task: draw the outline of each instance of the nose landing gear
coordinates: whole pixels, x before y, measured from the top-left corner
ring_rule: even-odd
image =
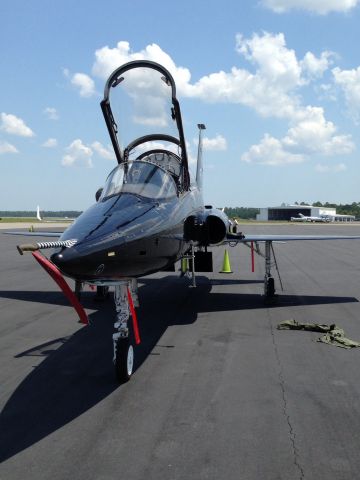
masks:
[[[113,347],[114,353],[113,360],[117,379],[120,384],[125,383],[130,380],[134,369],[134,346],[140,342],[134,304],[138,304],[137,289],[136,281],[130,282],[132,294],[130,293],[130,289],[127,282],[115,286],[114,298],[116,310],[116,320],[114,327],[117,331],[113,335]],[[132,329],[128,324],[131,313],[132,319]],[[133,303],[133,296],[135,301]]]

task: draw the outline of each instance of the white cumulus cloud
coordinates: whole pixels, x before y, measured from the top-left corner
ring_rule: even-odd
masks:
[[[169,70],[174,77],[177,87],[181,91],[186,90],[190,81],[191,75],[189,69],[182,67],[178,67],[169,55],[165,52],[156,44],[151,44],[138,52],[132,52],[128,41],[119,41],[114,49],[106,46],[95,51],[95,57],[96,59],[91,72],[96,76],[105,79],[117,68],[121,65],[130,61],[137,60],[149,60],[159,63]]]
[[[261,115],[267,117],[271,116],[291,119],[295,117],[300,107],[300,99],[293,92],[306,83],[306,79],[302,75],[302,67],[300,62],[296,57],[294,50],[287,48],[283,33],[273,34],[265,32],[260,35],[256,34],[246,40],[240,33],[236,37],[236,48],[239,54],[245,57],[255,68],[255,72],[234,66],[229,72],[219,71],[202,77],[194,85],[189,85],[185,93],[189,96],[197,97],[207,102],[242,104],[251,108]]]
[[[198,98],[208,103],[226,103],[237,104],[251,108],[261,116],[284,119],[289,122],[288,131],[283,138],[277,139],[269,134],[264,136],[259,145],[254,145],[242,156],[243,160],[269,163],[275,165],[305,161],[311,153],[323,155],[349,154],[354,148],[351,136],[338,134],[336,125],[326,119],[322,108],[303,104],[300,94],[301,88],[322,77],[332,64],[335,54],[328,51],[318,53],[306,52],[303,58],[298,58],[294,49],[288,47],[283,33],[262,32],[247,38],[240,34],[236,35],[236,51],[249,62],[249,69],[234,66],[228,71],[219,71],[210,73],[191,83],[191,72],[186,68],[176,65],[172,58],[157,45],[152,44],[137,52],[132,51],[128,42],[122,41],[113,48],[106,46],[95,51],[95,60],[92,70],[93,75],[105,78],[121,64],[134,60],[145,59],[158,62],[166,67],[174,77],[179,95],[194,98]],[[160,100],[159,91],[152,96],[148,95],[145,102],[136,103],[138,97],[134,95],[136,108],[141,106],[132,119],[136,123],[165,127],[164,104]],[[204,148],[226,148],[226,140],[216,139],[204,140]],[[149,85],[140,84],[143,91],[150,90]],[[289,5],[296,6],[290,0]],[[272,160],[268,159],[271,151]],[[314,0],[313,4],[320,4]]]
[[[319,57],[311,52],[307,52],[302,60],[297,58],[294,50],[287,47],[285,38],[283,33],[273,34],[265,32],[261,34],[255,34],[250,38],[245,38],[239,33],[236,37],[236,48],[239,54],[245,57],[255,68],[255,72],[234,66],[228,72],[222,71],[214,72],[204,76],[194,83],[191,83],[191,72],[186,68],[176,65],[172,58],[157,45],[153,44],[147,46],[142,50],[135,52],[131,50],[129,42],[121,41],[113,48],[106,46],[95,51],[95,60],[92,70],[93,75],[106,79],[115,68],[124,63],[134,60],[145,59],[158,62],[168,69],[175,79],[179,95],[199,98],[206,102],[242,104],[254,109],[261,115],[292,119],[297,115],[301,106],[297,92],[298,88],[308,83],[312,78],[320,77],[329,66],[331,53],[326,51],[321,53]],[[159,111],[155,115],[160,125],[164,121]],[[150,118],[147,111],[145,115],[137,117],[140,123],[145,117]],[[154,123],[156,119],[147,120]]]
[[[107,147],[103,146],[100,142],[96,141],[91,144],[92,149],[101,157],[106,159],[113,160],[116,158],[113,150],[112,147]]]
[[[223,72],[213,73],[200,79],[194,86],[192,93],[194,97],[198,97],[207,102],[241,104],[251,108],[264,117],[274,116],[280,118],[291,118],[296,114],[298,102],[296,98],[292,99],[284,90],[275,85],[271,85],[265,78],[242,69],[233,67],[230,73]]]
[[[227,143],[226,138],[219,134],[212,138],[204,137],[203,140],[203,148],[204,150],[213,151],[223,151],[227,149]]]
[[[63,73],[66,78],[70,80],[71,84],[75,86],[78,90],[81,97],[90,97],[96,94],[95,83],[93,79],[88,75],[84,73],[78,73],[72,74],[67,68],[63,68]]]
[[[75,73],[71,78],[71,83],[76,87],[79,89],[80,96],[85,97],[89,97],[93,96],[96,92],[95,88],[95,84],[92,78],[89,76],[83,73]]]
[[[7,133],[19,136],[28,137],[32,137],[36,134],[28,127],[22,119],[12,114],[8,114],[3,112],[1,114],[1,120],[0,129]]]
[[[126,81],[122,84],[120,88],[123,92],[128,94],[127,100],[131,100],[131,106],[133,113],[131,119],[134,124],[146,126],[163,128],[168,125],[169,118],[168,103],[171,97],[171,92],[168,86],[160,80],[161,75],[157,72],[153,71],[139,71],[133,70],[125,73]],[[178,67],[168,54],[155,44],[151,44],[138,52],[132,52],[129,42],[121,41],[113,48],[106,46],[95,51],[95,60],[92,70],[93,75],[99,77],[104,80],[117,68],[125,63],[132,61],[141,59],[153,61],[159,63],[171,72],[175,80],[179,94],[181,94],[191,88],[190,81],[190,71],[182,67]]]
[[[319,59],[311,52],[306,53],[303,59],[300,63],[303,73],[309,77],[310,79],[315,78],[320,78],[324,73],[328,69],[332,63],[332,58],[330,58],[334,56],[334,53],[327,51],[321,53]]]
[[[236,48],[239,54],[243,56],[255,67],[255,71],[234,67],[228,72],[220,71],[200,78],[195,84],[187,86],[186,95],[198,97],[208,102],[225,102],[242,104],[251,108],[264,117],[274,117],[288,119],[293,121],[302,116],[303,107],[299,95],[299,88],[307,84],[312,80],[322,76],[331,63],[332,52],[323,51],[318,58],[313,52],[307,52],[303,59],[298,59],[294,50],[287,47],[285,37],[282,33],[275,34],[264,32],[260,34],[255,34],[250,38],[244,38],[240,33],[236,37]]]
[[[17,148],[13,145],[9,143],[4,141],[0,141],[0,156],[1,154],[12,153],[18,153],[18,152]]]
[[[290,150],[300,150],[304,153],[311,153],[327,155],[350,154],[355,147],[350,135],[336,135],[337,129],[333,123],[325,120],[323,109],[319,107],[307,107],[304,112],[304,116],[295,126],[290,128],[286,136],[282,139],[282,143]]]
[[[62,161],[62,165],[67,167],[76,166],[83,166],[89,168],[93,166],[92,162],[92,158],[93,152],[91,148],[83,144],[82,140],[76,138],[65,150],[67,153],[63,156]]]
[[[49,139],[45,141],[42,145],[42,147],[49,148],[55,148],[58,144],[57,139],[53,138],[49,138]]]
[[[279,82],[284,90],[294,87],[302,83],[301,78],[301,67],[297,59],[295,51],[287,47],[284,34],[280,33],[276,35],[266,32],[261,35],[255,34],[249,39],[245,39],[240,33],[236,37],[236,48],[239,53],[243,54],[246,59],[258,66],[258,73],[272,83]]]
[[[351,114],[355,120],[359,120],[360,110],[360,66],[356,69],[346,70],[342,70],[337,67],[332,70],[334,80],[336,85],[340,86],[344,93],[347,106]]]
[[[176,65],[172,58],[156,44],[150,44],[142,50],[135,52],[131,50],[129,42],[121,41],[113,48],[106,46],[95,51],[95,60],[92,70],[93,75],[106,79],[113,70],[124,63],[134,60],[145,59],[158,62],[166,67],[174,77],[179,95],[199,98],[206,102],[242,104],[254,109],[261,115],[292,119],[296,116],[301,107],[298,89],[307,84],[313,79],[321,77],[331,63],[332,52],[324,51],[318,56],[311,52],[307,52],[303,59],[298,59],[294,50],[287,47],[284,33],[275,34],[264,32],[260,34],[255,34],[249,38],[244,38],[240,33],[236,37],[236,50],[255,67],[255,72],[234,66],[228,72],[222,71],[210,73],[191,84],[191,72],[186,68]],[[149,117],[149,112],[136,116],[139,123],[144,122],[146,118],[154,124],[157,119]],[[164,119],[158,111],[153,117],[158,118],[158,125],[164,125]]]
[[[330,12],[348,12],[358,4],[360,0],[262,0],[263,5],[277,13],[283,13],[293,9],[306,10],[315,13],[324,15]]]
[[[306,159],[305,155],[296,154],[286,151],[282,142],[266,133],[260,143],[260,144],[251,146],[249,150],[241,156],[241,160],[250,163],[258,163],[273,166],[277,166],[304,162]]]
[[[350,135],[337,135],[337,129],[333,123],[325,120],[322,107],[307,107],[303,113],[303,118],[288,130],[287,134],[282,139],[277,139],[266,133],[260,144],[251,146],[249,150],[242,155],[241,159],[249,163],[260,163],[270,165],[282,165],[302,162],[310,158],[311,154],[329,156],[343,154],[349,154],[356,148]]]

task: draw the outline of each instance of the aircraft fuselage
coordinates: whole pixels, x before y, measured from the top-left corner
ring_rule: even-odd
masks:
[[[122,193],[95,204],[87,210],[63,233],[60,240],[77,239],[76,245],[53,254],[51,259],[65,275],[77,280],[98,283],[112,283],[124,279],[146,275],[167,268],[175,263],[189,247],[189,243],[184,238],[184,221],[191,215],[200,213],[204,209],[198,188],[194,188],[176,197],[164,200],[145,199],[129,193]]]

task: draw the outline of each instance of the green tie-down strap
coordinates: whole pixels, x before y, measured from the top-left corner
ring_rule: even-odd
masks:
[[[322,336],[316,341],[348,349],[356,347],[360,347],[360,343],[347,338],[345,336],[344,330],[340,328],[334,324],[331,325],[310,323],[300,323],[293,319],[291,319],[279,323],[276,329],[283,330],[295,330],[312,331],[324,333],[326,334]]]

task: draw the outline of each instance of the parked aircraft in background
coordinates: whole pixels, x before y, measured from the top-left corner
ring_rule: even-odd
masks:
[[[322,223],[326,222],[326,223],[331,221],[331,218],[328,216],[319,216],[321,217],[313,216],[304,216],[303,214],[299,213],[299,217],[291,217],[291,221],[294,222],[314,222],[312,223],[318,222],[322,222]]]
[[[269,298],[275,294],[274,279],[271,272],[273,254],[272,241],[358,239],[358,236],[270,235],[245,235],[236,232],[236,225],[231,223],[225,212],[203,203],[202,135],[205,125],[199,124],[199,141],[196,174],[195,178],[190,177],[187,152],[180,109],[173,77],[165,68],[154,62],[140,60],[127,63],[114,71],[107,81],[101,106],[118,164],[109,174],[103,187],[96,192],[96,203],[80,215],[61,235],[58,241],[42,242],[18,246],[19,252],[31,251],[36,259],[58,283],[77,311],[83,323],[87,323],[87,317],[78,300],[82,287],[86,283],[98,286],[98,294],[106,294],[108,287],[113,286],[116,311],[113,339],[114,362],[117,376],[120,382],[128,381],[133,371],[135,345],[140,342],[135,309],[138,303],[137,278],[162,270],[175,271],[175,262],[184,259],[189,260],[192,286],[196,286],[195,272],[213,272],[212,252],[207,248],[229,242],[251,245],[265,260],[264,295]],[[57,248],[49,260],[38,251],[47,248]],[[75,280],[75,296],[64,279],[62,274]],[[27,235],[60,236],[55,233],[35,232]],[[258,248],[261,241],[265,245],[264,253]]]

